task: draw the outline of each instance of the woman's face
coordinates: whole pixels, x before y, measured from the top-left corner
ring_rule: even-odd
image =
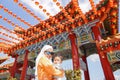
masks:
[[[51,49],[49,49],[46,51],[45,52],[46,57],[49,59],[51,59],[52,58],[52,54],[51,56],[50,52],[53,52],[53,49],[49,48]],[[49,55],[48,53],[49,52]]]
[[[48,59],[52,59],[52,55],[50,54],[45,54]]]

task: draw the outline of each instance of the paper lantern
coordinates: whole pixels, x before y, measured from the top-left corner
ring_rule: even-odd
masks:
[[[21,7],[24,5],[21,3],[17,4]]]
[[[8,20],[8,23],[11,23],[11,20]]]
[[[14,0],[15,3],[18,3],[18,0]]]
[[[39,5],[39,2],[35,2],[35,5]]]
[[[81,26],[83,24],[79,21],[77,22],[78,26]]]
[[[103,12],[105,12],[105,7],[102,7],[101,10]]]
[[[110,0],[109,2],[109,6],[112,7],[113,7],[113,0]]]
[[[117,22],[117,19],[116,18],[112,18],[112,22],[115,23]]]
[[[34,13],[30,12],[31,15],[34,15]]]
[[[63,8],[62,6],[59,7],[61,11]]]
[[[92,15],[89,17],[93,20],[94,20],[94,16]]]
[[[117,15],[117,11],[116,10],[112,10],[111,15],[116,16]]]
[[[39,7],[41,10],[43,8],[41,4]]]
[[[116,1],[113,6],[114,8],[118,8],[118,3]]]
[[[44,9],[43,8],[43,12],[46,12],[48,10]]]
[[[101,11],[99,9],[97,12],[98,17],[99,16],[101,16]]]
[[[116,26],[117,25],[113,24],[112,23],[111,28],[116,28]]]
[[[57,2],[57,0],[53,0],[53,2]]]
[[[2,18],[1,14],[0,17],[1,18]]]
[[[62,20],[63,18],[63,16],[61,14],[59,18]]]
[[[48,17],[50,14],[50,13],[46,13]]]
[[[58,34],[62,33],[62,30],[57,31],[60,33]]]
[[[17,17],[17,15],[15,14],[12,15],[15,17]]]
[[[23,9],[26,10],[28,9],[24,6]]]
[[[75,28],[75,24],[73,24],[70,26],[74,29]]]
[[[7,18],[3,18],[3,20],[7,21]]]
[[[8,9],[6,8],[3,9],[5,10],[3,11],[8,12]]]
[[[112,34],[116,34],[117,33],[117,29],[113,28],[115,29],[112,29]]]
[[[31,12],[29,9],[25,10],[29,13]]]
[[[68,10],[69,14],[71,11],[70,7]]]
[[[4,8],[2,7],[4,6],[0,5],[0,9]]]
[[[58,6],[60,6],[60,3],[58,2],[55,4]]]

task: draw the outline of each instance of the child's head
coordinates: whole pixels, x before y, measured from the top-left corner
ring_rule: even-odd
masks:
[[[63,57],[59,55],[58,55],[54,57],[53,62],[54,64],[58,64],[62,63],[62,61]]]

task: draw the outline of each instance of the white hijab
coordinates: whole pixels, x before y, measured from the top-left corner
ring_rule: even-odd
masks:
[[[36,59],[35,72],[35,76],[37,76],[37,69],[38,63],[41,57],[42,57],[46,54],[43,53],[46,51],[48,51],[48,49],[52,49],[53,51],[53,47],[49,45],[45,45],[41,50]]]

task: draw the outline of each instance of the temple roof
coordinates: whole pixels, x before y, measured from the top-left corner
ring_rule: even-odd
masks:
[[[62,3],[62,2],[55,0],[47,4],[45,4],[41,1],[33,0],[27,2],[27,0],[17,0],[5,1],[1,0],[0,3],[0,20],[4,23],[0,23],[0,30],[1,28],[0,35],[1,33],[0,40],[0,51],[3,51],[8,54],[13,55],[22,51],[29,48],[34,48],[34,45],[38,45],[35,47],[39,47],[35,49],[41,48],[44,43],[47,44],[54,44],[63,40],[66,40],[68,35],[70,31],[75,31],[75,28],[77,32],[80,27],[84,27],[84,25],[87,25],[91,23],[94,23],[94,26],[98,26],[98,27],[102,24],[100,23],[104,24],[107,29],[109,35],[112,35],[117,33],[118,15],[118,5],[117,0],[100,0],[96,5],[96,2],[92,0],[89,0],[89,6],[91,6],[91,9],[85,12],[84,13],[83,8],[80,7],[81,2],[77,0],[70,0],[65,2],[65,4]],[[56,42],[50,43],[51,41],[50,40],[54,38],[52,37],[55,37],[54,40]],[[43,5],[50,5],[50,7],[46,7]],[[38,11],[39,12],[40,9],[40,15],[35,11]],[[28,4],[32,4],[30,5],[28,7]],[[57,40],[58,38],[62,40]],[[46,2],[48,1],[46,0],[45,0]],[[53,10],[53,14],[52,12]]]

